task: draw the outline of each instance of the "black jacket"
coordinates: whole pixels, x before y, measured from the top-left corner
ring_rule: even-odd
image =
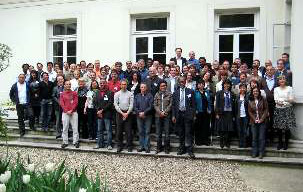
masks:
[[[103,110],[103,118],[110,119],[112,119],[112,114],[113,116],[112,110],[113,112],[114,94],[109,90],[105,91],[104,95],[103,96],[101,95],[99,89],[97,92],[96,90],[96,95],[93,99],[93,104],[97,111],[104,109]]]
[[[16,104],[19,104],[18,91],[17,83],[14,83],[11,88],[10,91],[9,95],[12,102]],[[26,83],[26,87],[27,103],[31,102],[30,101],[30,89],[28,84],[29,83],[23,82]]]
[[[216,92],[216,105],[215,110],[216,114],[221,115],[223,114],[224,110],[224,92],[223,90]],[[231,92],[230,92],[231,96],[231,103],[232,111],[235,118],[236,112],[235,108],[236,96]]]
[[[185,118],[188,120],[193,120],[195,115],[195,111],[196,109],[195,104],[194,91],[190,89],[186,88],[185,89],[185,107],[186,109],[184,113],[185,113]],[[178,119],[179,113],[180,95],[180,87],[174,92],[173,97],[172,113],[172,117],[174,117],[177,119]]]

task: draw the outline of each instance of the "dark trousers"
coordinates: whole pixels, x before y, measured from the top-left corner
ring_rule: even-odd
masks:
[[[176,126],[179,132],[179,150],[183,151],[192,152],[193,150],[193,145],[192,126],[192,120],[188,119],[185,117],[185,113],[181,111],[179,111],[176,123]]]
[[[290,130],[284,130],[278,129],[278,147],[281,148],[282,148],[282,147],[287,149],[288,147],[288,145],[291,133],[290,134]]]
[[[230,147],[230,135],[229,131],[221,131],[219,132],[220,140],[220,147],[222,148],[225,147],[223,146]]]
[[[87,108],[87,115],[88,127],[89,137],[93,139],[96,139],[97,135],[96,131],[97,129],[97,118],[96,109],[92,108]]]
[[[157,149],[162,149],[162,135],[164,131],[164,149],[169,150],[170,146],[170,119],[171,119],[168,115],[168,117],[161,118],[159,117],[155,117],[156,134],[157,136]]]
[[[137,124],[139,136],[139,139],[140,147],[145,149],[146,150],[150,149],[150,133],[152,121],[152,115],[148,115],[143,119],[137,116]]]
[[[239,141],[239,147],[242,148],[246,147],[247,138],[248,134],[248,118],[246,117],[240,117],[238,118],[237,119],[237,126]]]
[[[123,130],[125,130],[126,135],[126,139],[127,143],[126,145],[128,149],[131,149],[132,147],[132,138],[133,140],[131,124],[132,124],[131,118],[129,117],[126,119],[124,121],[121,114],[117,112],[116,115],[116,123],[117,127],[116,131],[117,141],[118,148],[123,148]]]
[[[42,123],[42,129],[47,130],[48,130],[51,120],[52,110],[52,101],[49,99],[42,99],[41,104]]]
[[[24,122],[25,118],[25,112],[28,116],[29,120],[29,127],[32,129],[34,129],[34,118],[33,113],[31,107],[27,104],[17,104],[16,107],[18,119],[18,123],[20,131],[20,134],[24,134],[25,132],[25,126]]]
[[[274,115],[275,103],[268,103],[268,107],[269,117],[267,123],[267,137],[272,144],[275,136],[275,134],[273,126],[273,117]]]
[[[253,124],[252,125],[252,135],[253,139],[252,144],[252,154],[256,156],[259,155],[264,155],[265,149],[265,139],[266,127],[265,123],[255,123]]]
[[[62,110],[60,106],[59,108],[55,110],[56,122],[56,136],[61,136],[62,134],[63,127],[62,120]]]
[[[88,133],[87,118],[87,114],[84,114],[84,108],[80,107],[82,108],[78,108],[77,113],[78,111],[78,129],[80,134],[81,132],[81,136],[83,139],[87,139],[88,137]]]
[[[41,106],[32,106],[33,114],[37,124],[38,122],[39,124],[39,119],[41,111]]]
[[[200,145],[209,145],[210,141],[209,142],[210,130],[210,121],[211,115],[206,112],[199,112],[196,116],[197,118],[195,124],[195,144]]]

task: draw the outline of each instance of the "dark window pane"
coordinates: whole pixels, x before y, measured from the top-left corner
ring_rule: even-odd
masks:
[[[63,56],[63,41],[55,41],[57,42],[53,42],[53,56]]]
[[[76,63],[76,57],[67,57],[67,62],[71,64],[72,63]]]
[[[240,36],[239,39],[239,51],[242,52],[253,52],[254,50],[254,35],[252,34],[245,34],[241,35],[238,36]]]
[[[136,19],[136,31],[143,31],[160,30],[167,30],[167,18],[149,18],[147,19]]]
[[[248,67],[250,68],[252,67],[253,59],[253,53],[239,53],[239,58],[240,56],[241,61],[247,63]]]
[[[53,35],[65,35],[65,28],[64,24],[55,24],[53,27]]]
[[[76,56],[76,41],[67,41],[67,56]]]
[[[148,38],[146,37],[139,37],[141,38],[136,38],[136,53],[147,53],[148,51]]]
[[[146,62],[147,62],[148,56],[147,54],[142,54],[144,55],[136,55],[136,61],[137,61],[141,59],[142,59]]]
[[[166,64],[166,54],[154,54],[153,56],[153,60],[157,60],[158,61],[162,64]]]
[[[219,38],[219,52],[233,52],[233,35],[220,35]]]
[[[67,35],[71,35],[76,34],[77,28],[77,23],[70,23],[72,24],[67,24]]]
[[[62,67],[63,61],[63,57],[54,57],[53,60],[54,64],[55,62],[60,64]]]
[[[231,63],[233,62],[233,53],[219,53],[219,61],[221,65],[225,60],[228,60],[230,64]]]
[[[166,53],[166,37],[154,37],[153,40],[153,52],[156,53]]]
[[[219,27],[222,28],[226,28],[243,27],[254,27],[254,14],[235,14],[233,15],[221,15],[219,18]]]

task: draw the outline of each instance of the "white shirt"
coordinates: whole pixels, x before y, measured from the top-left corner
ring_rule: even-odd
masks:
[[[54,82],[55,82],[57,75],[57,73],[53,70],[50,72],[48,72],[49,77],[49,81]]]
[[[240,107],[240,117],[246,117],[245,105],[245,101],[243,96],[242,98],[240,95],[241,106]]]
[[[95,92],[91,90],[89,90],[86,95],[87,99],[87,107],[91,109],[94,108],[93,103],[93,99]]]
[[[282,87],[278,87],[274,88],[274,99],[276,103],[281,102],[283,103],[283,106],[278,105],[276,104],[277,109],[278,108],[282,108],[290,106],[292,106],[292,105],[289,101],[289,100],[293,100],[294,99],[292,87],[288,86],[287,86],[283,89],[280,88]]]
[[[176,80],[175,78],[171,77],[170,80],[171,88],[170,86],[171,91],[170,89],[171,93],[174,93]]]
[[[222,80],[220,81],[216,84],[216,92],[223,90],[222,89],[222,85],[223,81]]]
[[[75,79],[70,80],[71,85],[71,89],[72,91],[76,91],[79,86],[78,81],[78,80],[74,78]]]
[[[26,87],[26,83],[21,84],[18,82],[17,81],[17,86],[18,94],[19,104],[26,104],[27,102],[27,98],[26,91],[27,93]]]
[[[182,61],[181,57],[179,58],[176,57],[177,64],[180,68],[180,72],[181,71],[183,70],[182,65]]]

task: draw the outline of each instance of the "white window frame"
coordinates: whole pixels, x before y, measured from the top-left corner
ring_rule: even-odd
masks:
[[[78,49],[77,35],[78,33],[78,24],[76,19],[71,20],[67,19],[69,20],[51,21],[49,21],[48,24],[48,31],[49,53],[48,57],[50,62],[51,61],[54,62],[53,58],[57,56],[54,56],[53,53],[53,42],[60,41],[64,42],[63,43],[63,62],[67,61],[68,55],[67,54],[67,42],[70,41],[76,41],[76,50],[79,50]],[[67,24],[70,23],[77,23],[76,34],[70,35],[53,35],[53,29],[54,25],[59,24]],[[76,63],[78,60],[77,51],[76,51],[76,55],[74,56],[73,57],[76,57]],[[70,56],[68,57],[72,57],[72,56]]]
[[[168,50],[170,49],[170,32],[169,34],[170,28],[170,18],[168,13],[161,13],[157,14],[154,14],[132,15],[131,20],[131,60],[136,63],[136,38],[141,37],[147,37],[148,39],[148,58],[153,58],[153,53],[154,55],[153,48],[153,38],[156,37],[166,37],[166,53],[165,51],[166,58],[166,62],[170,61],[169,60]],[[141,31],[136,31],[136,19],[148,19],[150,18],[167,18],[167,30],[161,30]],[[163,53],[154,53],[157,54],[165,54]]]
[[[234,36],[233,43],[233,60],[237,58],[239,58],[239,54],[242,53],[252,53],[250,52],[239,52],[239,36],[242,34],[254,34],[254,46],[253,59],[258,58],[259,58],[259,22],[260,24],[259,17],[259,11],[253,10],[240,10],[234,11],[230,10],[226,11],[225,10],[221,12],[217,12],[215,15],[215,33],[214,58],[219,61],[219,53],[225,53],[223,52],[219,52],[219,36],[222,35],[232,35]],[[234,15],[236,14],[254,14],[254,27],[245,27],[225,28],[220,28],[219,25],[219,17],[222,15]]]

